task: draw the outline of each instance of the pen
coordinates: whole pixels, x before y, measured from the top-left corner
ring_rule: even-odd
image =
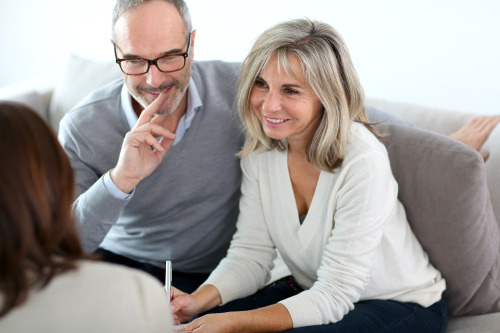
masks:
[[[165,264],[165,287],[168,300],[170,303],[171,297],[171,288],[172,272],[171,261],[166,261]]]

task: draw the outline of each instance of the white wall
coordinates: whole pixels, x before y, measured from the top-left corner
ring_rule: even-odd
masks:
[[[212,59],[242,61],[256,36],[271,25],[290,18],[307,17],[329,22],[344,36],[365,89],[367,96],[417,103],[468,112],[492,114],[500,112],[500,0],[379,0],[375,1],[365,0],[260,0],[246,1],[224,0],[187,0],[197,32],[195,58],[199,60]],[[0,0],[0,87],[41,76],[50,75],[54,78],[69,52],[75,52],[95,58],[113,60],[113,52],[109,43],[111,10],[115,0],[89,0],[80,2],[63,0],[26,0],[22,1]]]

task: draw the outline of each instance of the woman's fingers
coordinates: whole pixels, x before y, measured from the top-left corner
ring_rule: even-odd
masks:
[[[468,122],[466,125],[456,132],[449,136],[477,150],[479,150],[495,127],[500,123],[500,116],[484,116],[482,117],[477,117]]]

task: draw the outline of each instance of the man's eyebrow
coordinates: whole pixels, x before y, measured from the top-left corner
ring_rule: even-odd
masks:
[[[184,50],[180,49],[174,49],[164,52],[163,52],[156,58],[159,58],[170,55],[184,53]],[[122,59],[147,59],[145,58],[140,56],[132,53],[124,53]],[[153,59],[148,59],[151,60]]]

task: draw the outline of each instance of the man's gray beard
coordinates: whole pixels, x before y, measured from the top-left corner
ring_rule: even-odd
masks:
[[[167,116],[171,114],[175,111],[175,107],[173,108],[169,108],[157,110],[159,111],[155,113],[154,116]],[[177,104],[176,107],[178,104],[177,102]]]
[[[161,108],[153,115],[157,116],[167,116],[171,114],[175,111],[187,90],[188,86],[187,84],[182,91],[176,96],[176,100],[173,101],[173,102],[169,107]],[[145,100],[142,98],[138,98],[135,100],[138,100],[140,104],[144,109],[148,107],[150,105],[147,105]]]
[[[187,89],[187,84],[186,87],[176,96],[176,100],[174,100],[170,107],[164,108],[162,109],[161,107],[155,114],[155,116],[167,116],[171,114],[175,111],[184,95],[185,94]]]

